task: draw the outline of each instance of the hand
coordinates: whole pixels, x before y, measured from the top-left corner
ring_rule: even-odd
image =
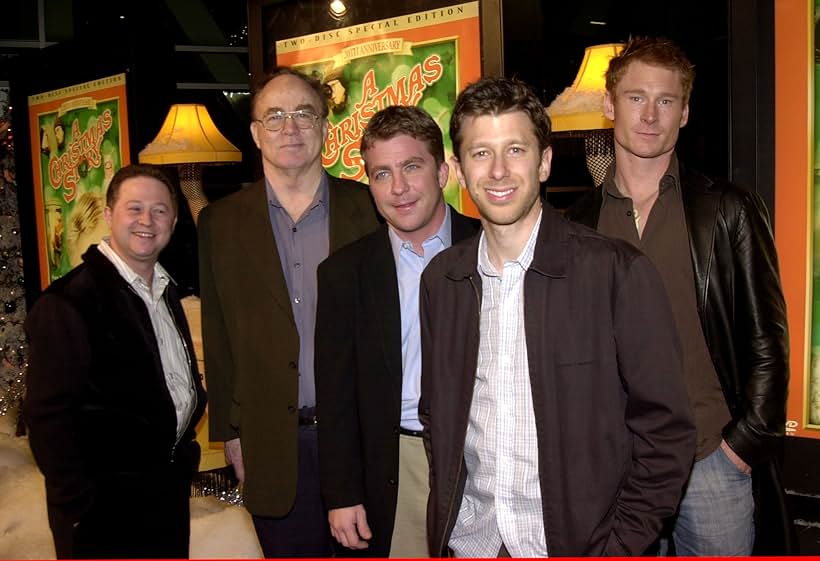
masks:
[[[343,546],[352,549],[364,549],[370,547],[366,540],[372,539],[372,534],[367,522],[366,512],[362,504],[353,506],[328,510],[328,518],[332,536]]]
[[[738,469],[740,471],[745,474],[750,475],[752,470],[750,466],[743,461],[728,444],[725,440],[722,440],[720,446],[726,455]]]
[[[225,459],[227,463],[233,465],[235,474],[240,483],[244,483],[245,477],[245,473],[242,454],[241,446],[239,437],[225,442],[224,443],[224,449]]]

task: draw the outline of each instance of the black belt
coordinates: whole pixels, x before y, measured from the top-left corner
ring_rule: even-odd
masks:
[[[399,427],[399,433],[402,435],[414,437],[422,437],[424,432],[415,430],[407,429],[403,427]]]
[[[315,407],[302,407],[299,411],[299,420],[298,422],[299,426],[307,426],[316,425],[318,422],[318,418],[315,414]]]

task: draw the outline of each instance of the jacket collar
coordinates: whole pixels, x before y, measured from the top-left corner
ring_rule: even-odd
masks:
[[[714,245],[714,240],[717,233],[717,218],[721,201],[721,189],[710,179],[681,165],[680,167],[682,196],[684,211],[687,227],[695,284],[695,289],[699,311],[705,310],[708,288],[709,265],[713,257]]]
[[[532,262],[529,269],[547,277],[560,278],[566,277],[568,260],[568,237],[566,220],[542,198],[543,211]],[[466,241],[455,245],[450,251],[452,256],[445,275],[452,280],[462,280],[477,275],[478,248],[481,232]]]

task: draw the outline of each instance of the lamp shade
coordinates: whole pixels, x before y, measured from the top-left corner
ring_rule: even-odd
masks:
[[[564,90],[546,109],[551,118],[554,131],[589,130],[612,128],[612,123],[603,116],[603,100],[605,89],[605,75],[610,59],[619,53],[624,46],[621,44],[605,44],[587,47],[578,73],[572,85]]]
[[[162,127],[155,139],[139,152],[139,163],[158,164],[219,163],[238,162],[242,160],[242,153],[218,131],[204,104],[176,104],[171,107]]]

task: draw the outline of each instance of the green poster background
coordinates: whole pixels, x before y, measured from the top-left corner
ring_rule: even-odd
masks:
[[[82,261],[81,257],[89,245],[98,242],[108,231],[104,218],[105,194],[111,178],[121,166],[120,117],[119,98],[108,100],[98,100],[95,107],[71,109],[61,114],[55,111],[38,115],[40,151],[39,163],[43,180],[43,194],[49,283],[65,274]],[[111,125],[99,139],[88,133],[98,129],[105,111],[111,112]],[[56,163],[61,159],[72,164],[60,166]]]
[[[329,84],[334,92],[332,108],[329,117],[331,126],[330,135],[344,136],[342,125],[346,119],[353,119],[355,126],[348,122],[345,130],[359,131],[355,143],[347,149],[347,156],[359,162],[348,166],[342,153],[331,159],[327,144],[324,151],[324,165],[331,175],[356,179],[367,183],[367,177],[361,173],[358,149],[359,139],[368,119],[368,101],[373,101],[374,95],[365,95],[365,81],[367,73],[372,70],[376,85],[380,93],[392,88],[393,97],[387,95],[375,104],[374,110],[397,103],[407,105],[412,93],[420,93],[420,98],[415,103],[431,115],[443,132],[446,160],[452,155],[452,145],[449,135],[449,126],[451,111],[457,96],[457,42],[456,38],[424,44],[412,44],[410,54],[398,53],[378,54],[355,59],[335,69],[332,61],[299,65],[301,71],[314,75],[322,81]],[[457,209],[461,207],[459,187],[453,171],[444,190],[445,200]],[[432,61],[437,61],[436,68],[441,72],[432,83],[420,85],[419,74],[425,66],[429,69]]]

